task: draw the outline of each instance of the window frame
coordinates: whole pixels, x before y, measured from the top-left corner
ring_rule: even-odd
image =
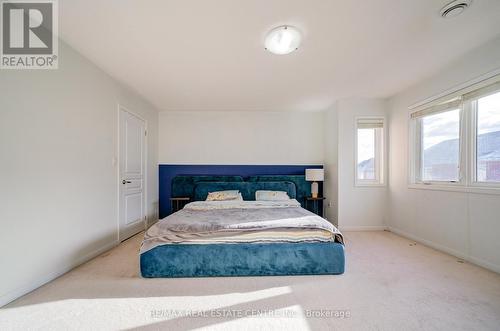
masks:
[[[460,104],[458,107],[448,107],[438,112],[432,113],[415,118],[409,118],[413,127],[411,131],[413,132],[411,141],[413,146],[413,152],[409,155],[412,156],[411,162],[412,164],[412,183],[422,185],[444,185],[453,187],[456,186],[463,186],[464,184],[465,156],[465,151],[463,147],[463,143],[465,136],[465,129],[463,120],[464,114],[463,108]],[[423,130],[422,121],[425,117],[444,113],[455,109],[459,109],[459,136],[458,134],[459,142],[458,171],[458,177],[457,181],[425,180],[422,178],[423,160],[423,155],[424,151],[423,146],[423,136],[422,134]]]
[[[478,115],[477,100],[482,97],[500,92],[500,74],[495,72],[495,75],[480,80],[464,87],[454,92],[446,94],[432,101],[416,106],[410,108],[408,119],[408,132],[409,136],[408,143],[409,160],[408,175],[408,187],[412,189],[424,189],[465,192],[492,194],[500,194],[500,182],[482,182],[477,180],[477,121]],[[422,138],[421,117],[415,118],[411,115],[429,108],[439,106],[455,100],[459,100],[460,104],[459,141],[459,179],[457,182],[435,181],[424,181],[419,178],[421,172]],[[482,95],[478,92],[483,89],[490,91]],[[474,98],[468,98],[469,94],[474,95]]]
[[[470,162],[469,167],[469,186],[479,188],[487,188],[500,189],[500,182],[484,181],[479,181],[478,178],[477,171],[478,157],[477,152],[478,124],[478,116],[479,112],[478,105],[478,100],[483,97],[494,94],[500,93],[500,87],[491,93],[486,94],[465,102],[465,106],[469,109],[469,118],[468,120],[470,129],[469,130],[470,134],[468,147],[469,147]]]
[[[382,187],[386,186],[386,145],[386,118],[383,116],[356,116],[354,119],[354,187]],[[382,123],[382,128],[375,128],[375,136],[374,140],[375,154],[374,162],[375,172],[375,180],[367,179],[362,179],[358,178],[358,129],[360,129],[359,125],[361,121],[378,121]]]

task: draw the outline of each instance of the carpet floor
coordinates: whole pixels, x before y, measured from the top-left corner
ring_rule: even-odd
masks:
[[[142,235],[135,236],[109,251],[0,309],[0,330],[36,329],[49,330],[184,330],[201,329],[224,330],[476,330],[500,330],[500,275],[470,264],[459,261],[455,258],[388,232],[346,232],[346,274],[337,276],[308,276],[174,279],[141,279],[138,270],[138,251]]]

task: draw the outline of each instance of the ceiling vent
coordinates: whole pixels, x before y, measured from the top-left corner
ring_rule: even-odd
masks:
[[[441,9],[440,13],[443,18],[452,18],[457,16],[463,13],[471,4],[471,0],[456,0],[451,2],[445,6]]]

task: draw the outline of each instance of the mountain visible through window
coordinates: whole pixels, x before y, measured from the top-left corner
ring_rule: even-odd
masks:
[[[422,157],[422,171],[421,175],[423,181],[458,181],[459,177],[459,166],[460,146],[459,142],[460,120],[460,113],[459,109],[452,110],[428,116],[422,118],[422,146],[423,150]]]
[[[477,181],[482,182],[500,182],[500,91],[498,93],[481,98],[477,102],[477,126],[476,149],[476,171]]]

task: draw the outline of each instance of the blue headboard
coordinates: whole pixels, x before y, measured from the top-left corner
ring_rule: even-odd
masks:
[[[304,174],[306,169],[312,168],[317,169],[324,168],[321,165],[217,165],[159,164],[159,216],[161,219],[167,216],[171,213],[172,202],[169,200],[173,197],[190,197],[193,201],[195,184],[201,181],[217,181],[221,182],[236,181],[242,182],[263,181],[287,181],[295,183],[296,187],[296,198],[305,208],[305,197],[310,195],[310,189],[311,183],[305,181]],[[319,184],[319,192],[322,193],[322,181]]]
[[[296,199],[296,187],[293,182],[285,181],[275,182],[264,181],[260,182],[200,182],[195,185],[194,194],[194,201],[201,201],[205,200],[209,192],[228,190],[239,190],[242,195],[244,200],[255,200],[255,191],[260,190],[285,191],[291,199]]]
[[[172,180],[172,186],[171,190],[172,194],[172,197],[193,197],[195,187],[197,183],[202,182],[243,182],[244,180],[242,176],[228,176],[220,175],[222,176],[199,175],[190,176],[186,175],[177,175]]]

